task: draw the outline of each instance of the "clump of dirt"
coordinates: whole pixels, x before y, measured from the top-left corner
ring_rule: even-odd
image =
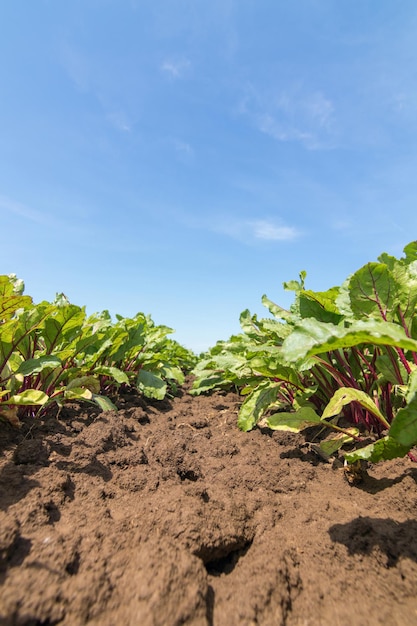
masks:
[[[20,432],[2,423],[0,430],[0,625],[14,625],[169,626],[307,626],[343,624],[406,626],[417,624],[417,468],[407,459],[386,462],[370,468],[359,486],[350,486],[341,471],[303,447],[302,436],[266,431],[239,432],[236,423],[239,398],[233,393],[219,393],[206,397],[191,397],[184,389],[176,399],[147,403],[134,394],[119,398],[120,411],[104,413],[74,405],[65,407],[58,416],[26,421]]]

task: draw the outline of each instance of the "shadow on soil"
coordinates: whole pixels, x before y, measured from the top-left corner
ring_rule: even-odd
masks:
[[[387,556],[387,567],[395,566],[400,558],[405,557],[417,562],[417,520],[408,520],[402,523],[398,523],[391,519],[364,517],[359,517],[348,523],[333,525],[329,530],[330,537],[333,541],[344,544],[347,548],[350,555],[357,554],[370,555],[376,547]]]

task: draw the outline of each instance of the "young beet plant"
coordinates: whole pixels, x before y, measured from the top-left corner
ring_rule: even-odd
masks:
[[[174,390],[176,383],[182,384],[184,377],[182,367],[190,369],[195,357],[166,336],[173,331],[166,326],[156,326],[149,316],[139,313],[132,319],[117,317],[117,322],[113,324],[108,311],[86,318],[85,309],[69,303],[65,296],[59,295],[53,303],[43,302],[35,306],[31,298],[23,295],[23,283],[12,276],[0,276],[0,416],[18,425],[18,417],[26,414],[41,415],[53,404],[61,406],[68,401],[78,400],[92,402],[105,411],[117,409],[106,394],[115,394],[121,385],[134,386],[147,397],[162,399],[170,389]]]
[[[323,293],[306,290],[304,286],[305,272],[300,273],[300,281],[284,282],[284,287],[295,292],[295,301],[288,312],[264,296],[263,302],[274,316],[275,320],[259,320],[245,311],[240,318],[245,335],[233,339],[234,353],[230,353],[230,344],[218,344],[196,370],[195,394],[208,388],[215,379],[209,368],[217,368],[217,378],[223,375],[248,395],[241,408],[238,422],[241,429],[247,431],[260,423],[272,429],[298,432],[312,426],[322,426],[334,431],[334,436],[321,444],[323,454],[330,454],[347,443],[354,444],[354,450],[344,455],[349,464],[363,458],[374,462],[406,455],[417,442],[417,320],[416,316],[417,292],[417,242],[413,242],[404,248],[405,256],[400,260],[383,253],[375,263],[369,263],[347,279],[341,287],[335,287]],[[233,355],[240,357],[223,373],[220,366],[231,361]],[[373,442],[364,447],[362,441],[371,435]]]

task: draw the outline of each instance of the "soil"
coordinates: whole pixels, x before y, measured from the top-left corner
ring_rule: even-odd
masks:
[[[146,402],[135,394],[119,397],[120,412],[100,413],[93,408],[72,405],[43,420],[26,420],[20,430],[0,424],[0,625],[180,626],[262,626],[377,625],[417,625],[417,466],[407,458],[370,466],[359,484],[350,484],[338,463],[328,463],[316,455],[300,435],[257,430],[242,434],[235,425],[240,399],[232,392],[192,398],[184,388],[177,397],[159,402]]]

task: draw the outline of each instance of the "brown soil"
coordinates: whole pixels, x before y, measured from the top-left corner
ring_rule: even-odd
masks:
[[[342,470],[314,455],[301,436],[257,431],[242,434],[235,425],[239,399],[232,393],[193,398],[184,391],[180,398],[147,404],[135,395],[121,397],[119,412],[100,414],[93,409],[65,407],[58,418],[26,422],[20,431],[1,424],[0,432],[0,625],[180,626],[242,626],[390,625],[417,625],[417,467],[408,459],[386,462],[370,468],[362,484],[351,487]]]

